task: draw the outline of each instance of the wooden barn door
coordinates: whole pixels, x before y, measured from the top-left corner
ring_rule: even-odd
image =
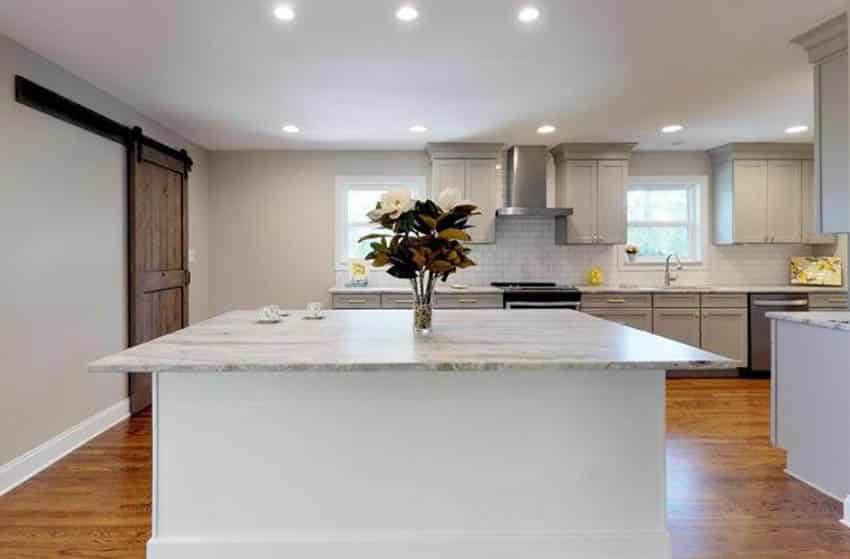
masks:
[[[130,345],[137,345],[178,330],[188,325],[188,289],[190,278],[188,267],[188,227],[187,184],[191,161],[188,157],[176,158],[173,150],[162,150],[138,134],[132,141],[129,152],[129,253],[131,302],[130,307]],[[134,373],[130,375],[131,412],[137,413],[151,405],[151,374]]]

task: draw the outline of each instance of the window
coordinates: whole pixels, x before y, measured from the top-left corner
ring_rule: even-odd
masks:
[[[347,270],[349,260],[365,257],[371,249],[368,243],[358,243],[359,238],[376,231],[376,225],[369,221],[367,213],[375,208],[383,193],[393,190],[408,189],[414,198],[423,198],[425,193],[425,177],[391,177],[339,176],[336,180],[336,249],[335,264],[337,270]]]
[[[669,178],[652,181],[642,180],[632,183],[627,190],[627,202],[628,244],[637,246],[640,250],[633,262],[639,264],[662,264],[669,254],[677,254],[682,262],[699,263],[703,260],[705,233],[702,226],[702,216],[704,180],[684,181],[680,179]]]

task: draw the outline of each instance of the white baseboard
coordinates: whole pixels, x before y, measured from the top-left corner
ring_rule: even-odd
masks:
[[[850,494],[843,500],[843,513],[844,515],[840,522],[846,527],[850,527]]]
[[[817,484],[814,483],[786,468],[783,472],[791,477],[827,496],[837,501],[842,501],[842,499],[836,495],[826,490]]]
[[[281,557],[297,557],[303,559],[371,559],[377,557],[390,557],[398,559],[515,559],[524,557],[538,559],[598,559],[603,558],[634,559],[671,559],[672,551],[669,534],[664,531],[609,531],[579,531],[570,533],[550,534],[427,534],[348,534],[342,537],[320,536],[301,538],[262,539],[252,535],[227,539],[201,537],[197,538],[152,538],[147,544],[147,558],[152,559],[241,559],[247,557],[254,559],[277,559]]]
[[[5,464],[0,465],[0,496],[7,493],[95,437],[130,416],[128,397],[113,405],[87,418],[80,423],[54,437],[37,447]]]

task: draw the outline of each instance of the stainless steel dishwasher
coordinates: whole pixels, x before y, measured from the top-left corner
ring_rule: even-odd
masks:
[[[761,375],[770,373],[771,365],[771,335],[770,320],[766,317],[766,313],[778,311],[807,311],[809,303],[807,293],[794,294],[784,293],[754,293],[749,296],[749,372]]]

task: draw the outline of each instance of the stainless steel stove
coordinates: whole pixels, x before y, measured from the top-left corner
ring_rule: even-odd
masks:
[[[565,309],[580,310],[581,294],[577,287],[558,285],[553,282],[493,282],[491,286],[502,289],[504,293],[504,308],[509,309]]]

